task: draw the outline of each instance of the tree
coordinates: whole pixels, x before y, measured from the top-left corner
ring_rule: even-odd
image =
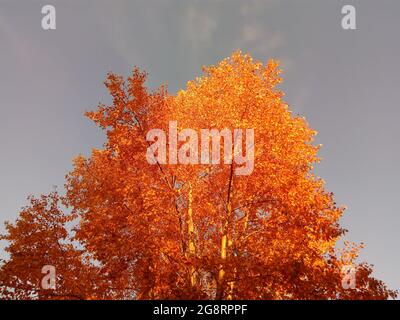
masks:
[[[94,288],[88,291],[90,282],[88,276],[90,267],[83,264],[82,251],[76,249],[69,240],[66,224],[71,221],[71,216],[65,215],[59,208],[61,199],[56,191],[47,196],[42,196],[38,199],[33,197],[29,198],[30,204],[21,211],[20,216],[14,225],[6,222],[7,235],[0,237],[0,240],[9,240],[9,246],[5,249],[11,258],[2,266],[0,276],[0,296],[4,298],[17,299],[80,299],[89,298]],[[46,272],[43,266],[52,266],[56,269],[55,280],[59,290],[55,291],[42,286],[42,279],[46,276],[41,272]]]
[[[62,200],[71,213],[66,215],[59,210],[51,210],[55,215],[48,215],[44,205],[24,210],[15,226],[8,225],[9,252],[20,251],[22,241],[28,244],[26,260],[34,261],[32,255],[49,258],[39,264],[56,264],[65,280],[59,288],[60,294],[79,292],[79,298],[152,299],[384,299],[396,297],[396,293],[371,276],[372,268],[367,263],[356,264],[359,247],[346,244],[341,252],[334,247],[345,232],[337,223],[345,208],[335,206],[333,194],[324,190],[324,181],[313,175],[313,165],[319,161],[317,154],[319,147],[313,144],[314,130],[309,128],[304,118],[292,115],[277,86],[281,81],[278,63],[272,60],[265,65],[253,61],[250,56],[237,52],[217,65],[204,69],[204,76],[188,83],[187,88],[171,97],[163,86],[151,93],[145,86],[146,74],[136,68],[126,82],[122,77],[110,73],[105,83],[113,99],[110,106],[100,104],[96,111],[86,114],[106,132],[107,140],[102,150],[94,150],[89,158],[76,157],[73,170],[66,177],[66,193]],[[254,168],[250,175],[236,175],[239,165],[236,161],[214,163],[186,164],[160,161],[159,150],[154,153],[154,161],[150,164],[145,153],[153,146],[146,133],[155,128],[169,133],[170,121],[176,121],[179,130],[189,128],[198,132],[202,129],[254,129]],[[8,288],[17,286],[11,279],[28,279],[32,286],[38,286],[38,278],[31,279],[31,273],[20,267],[21,261],[13,253],[1,270],[1,280]],[[356,288],[344,288],[342,268],[350,265],[356,269]],[[196,151],[188,141],[179,141],[183,156],[190,158]],[[45,216],[35,225],[21,226],[21,219],[25,221],[27,210],[31,216]],[[65,250],[72,259],[69,272],[59,262]],[[75,244],[58,251],[53,247],[64,238]],[[72,232],[66,232],[67,215],[78,222]],[[61,233],[50,227],[52,219],[59,219]],[[86,281],[83,293],[76,288],[79,281]],[[34,237],[24,231],[44,229]],[[170,148],[173,142],[169,140],[165,142]],[[40,240],[44,248],[36,246]],[[218,148],[224,148],[222,141]]]

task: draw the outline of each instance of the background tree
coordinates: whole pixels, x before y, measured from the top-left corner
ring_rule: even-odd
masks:
[[[93,293],[94,286],[90,284],[90,267],[84,265],[83,252],[75,248],[71,241],[67,228],[67,223],[71,221],[72,217],[63,213],[60,209],[61,199],[56,191],[49,195],[38,198],[29,197],[30,205],[23,209],[15,224],[6,223],[7,235],[1,237],[0,240],[7,240],[9,244],[6,250],[10,257],[6,263],[1,267],[0,278],[0,294],[2,298],[23,299],[88,299]],[[46,273],[42,273],[43,266],[53,266],[56,271],[56,280],[57,292],[41,285]]]
[[[64,203],[78,222],[73,232],[62,231],[55,235],[39,234],[35,239],[17,230],[20,222],[8,226],[9,251],[20,251],[19,242],[27,242],[29,255],[49,256],[54,265],[63,253],[53,248],[62,238],[69,237],[70,241],[80,245],[68,247],[72,268],[59,291],[69,293],[78,291],[81,298],[190,299],[379,299],[395,298],[396,293],[371,276],[371,265],[356,263],[358,248],[346,244],[342,252],[335,250],[335,245],[345,232],[338,224],[344,209],[336,206],[332,194],[324,190],[324,182],[313,175],[313,165],[319,161],[317,154],[319,146],[312,145],[316,132],[309,128],[304,118],[292,115],[276,86],[281,80],[277,62],[271,60],[265,65],[253,61],[250,56],[237,52],[214,67],[205,68],[204,76],[188,83],[187,88],[170,97],[164,87],[150,93],[145,86],[146,74],[135,69],[126,82],[121,76],[109,74],[105,83],[113,99],[111,106],[100,105],[96,111],[86,114],[106,132],[107,140],[102,150],[94,150],[88,159],[80,156],[75,159],[73,171],[67,175]],[[235,175],[236,164],[195,165],[148,163],[146,159],[147,142],[146,133],[154,127],[168,132],[169,121],[177,121],[179,129],[216,129],[255,128],[255,170],[248,176]],[[14,253],[1,270],[1,278],[8,288],[13,286],[12,279],[29,279],[29,283],[37,285],[38,278],[30,279],[31,271],[14,265],[23,265]],[[341,269],[349,264],[357,269],[355,289],[343,289]],[[74,270],[83,270],[88,281],[82,293],[76,285],[83,279]],[[65,230],[66,219],[61,211],[56,211],[61,230]],[[34,229],[53,230],[49,226],[50,219],[44,220]],[[41,238],[45,239],[45,249],[39,250],[35,243]],[[49,212],[42,209],[32,211],[32,216]],[[11,291],[10,296],[20,297]]]

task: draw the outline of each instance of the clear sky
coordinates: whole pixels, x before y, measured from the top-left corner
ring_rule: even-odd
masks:
[[[324,144],[320,154],[323,159],[316,172],[327,182],[327,189],[335,193],[337,202],[348,207],[341,224],[349,230],[347,240],[366,243],[361,258],[375,266],[375,275],[386,282],[391,289],[400,289],[399,217],[400,181],[399,77],[400,73],[400,0],[325,1],[315,0],[258,0],[171,1],[73,0],[0,0],[0,222],[15,219],[28,194],[48,193],[57,184],[61,191],[65,175],[71,168],[71,158],[80,153],[88,155],[92,147],[100,148],[104,140],[102,132],[83,116],[84,111],[94,109],[99,102],[108,102],[109,98],[102,83],[108,70],[127,76],[135,64],[149,72],[149,84],[152,88],[166,82],[171,93],[185,86],[186,82],[200,74],[202,65],[215,64],[238,48],[263,61],[269,58],[279,58],[284,72],[286,99],[294,112],[304,115],[312,128],[319,132],[317,142]],[[50,3],[56,7],[57,30],[44,31],[41,27],[41,7]],[[341,7],[349,3],[356,8],[357,30],[343,30],[341,26]]]

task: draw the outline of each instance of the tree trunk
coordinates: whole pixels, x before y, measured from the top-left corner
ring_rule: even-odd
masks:
[[[194,258],[196,254],[195,243],[195,235],[193,219],[193,207],[192,209],[193,200],[192,187],[189,183],[188,205],[188,243],[189,257]],[[197,276],[195,267],[192,264],[190,267],[190,283],[191,287],[195,287],[197,283]]]

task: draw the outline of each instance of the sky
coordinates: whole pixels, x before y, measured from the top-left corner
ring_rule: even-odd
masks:
[[[340,223],[349,231],[346,240],[365,243],[360,258],[374,265],[374,275],[388,284],[391,289],[400,289],[400,254],[397,246],[400,241],[398,203],[400,196],[399,104],[400,44],[398,37],[400,26],[400,2],[396,0],[323,1],[313,0],[239,0],[187,1],[59,0],[0,0],[0,232],[4,232],[3,221],[15,221],[29,194],[49,193],[56,186],[62,191],[65,175],[72,169],[71,160],[78,154],[89,155],[92,148],[101,148],[104,141],[103,133],[82,115],[85,111],[94,110],[100,102],[108,103],[110,99],[103,84],[107,72],[112,71],[127,76],[135,65],[149,72],[148,84],[152,89],[166,83],[171,94],[184,87],[187,81],[201,75],[201,66],[215,64],[238,49],[264,62],[271,58],[280,60],[283,71],[285,99],[294,113],[305,116],[311,127],[318,131],[317,143],[323,144],[320,154],[322,161],[316,168],[317,174],[325,180],[327,189],[334,193],[337,203],[349,207]],[[56,30],[43,30],[41,8],[49,3],[56,8]],[[343,30],[341,8],[348,3],[356,8],[356,30]],[[0,257],[4,255],[1,242]]]

